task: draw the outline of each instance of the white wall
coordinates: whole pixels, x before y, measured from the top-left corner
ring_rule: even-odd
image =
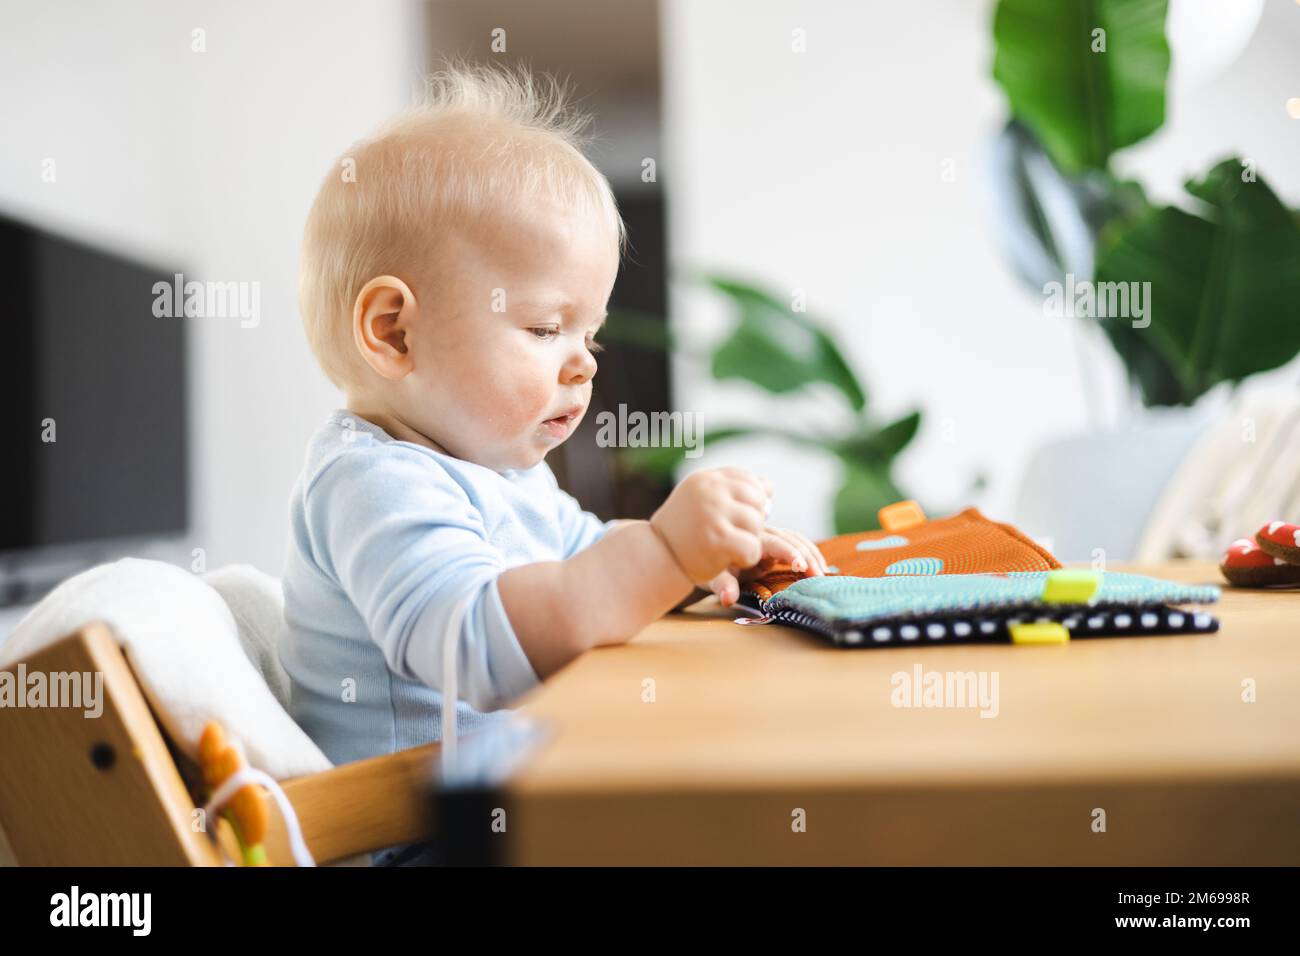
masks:
[[[1089,420],[1072,332],[1041,316],[1040,301],[1013,280],[983,220],[980,162],[986,138],[1005,118],[1002,96],[989,78],[991,4],[965,0],[883,3],[664,0],[665,153],[659,164],[660,183],[668,189],[674,262],[735,268],[784,289],[806,289],[810,309],[836,321],[883,417],[922,404],[928,424],[901,469],[906,486],[932,501],[965,503],[968,478],[983,469],[994,484],[981,503],[1004,515],[1028,450],[1044,438],[1084,427]],[[305,212],[331,157],[419,90],[422,31],[418,7],[406,2],[197,2],[50,0],[7,7],[0,43],[0,209],[183,269],[203,279],[261,282],[262,320],[256,329],[240,329],[237,320],[192,320],[194,545],[205,548],[209,567],[246,561],[278,574],[287,536],[287,500],[309,434],[338,399],[307,351],[296,309],[296,253]],[[1231,148],[1252,156],[1291,202],[1300,205],[1299,126],[1280,105],[1300,90],[1293,66],[1300,6],[1272,0],[1248,54],[1213,86],[1172,102],[1169,126],[1125,160],[1163,195]],[[829,462],[796,460],[786,448],[734,446],[707,453],[703,464],[734,461],[771,475],[778,484],[775,520],[814,533],[828,531],[834,468]],[[680,407],[702,410],[709,427],[766,405],[752,391],[681,379]],[[677,318],[706,333],[719,316],[714,302],[680,301]],[[790,54],[790,30],[807,29],[808,53]],[[57,183],[40,182],[44,159],[57,160]],[[206,29],[206,53],[191,52],[191,30]],[[955,160],[956,183],[941,181],[941,162]],[[825,418],[833,406],[813,400],[811,413]],[[942,421],[951,421],[955,440],[942,440]],[[1100,375],[1119,381],[1113,362]]]
[[[315,190],[333,157],[418,90],[420,29],[416,8],[405,2],[351,3],[346,0],[208,3],[44,0],[7,6],[0,36],[0,208],[81,238],[137,253],[161,264],[177,264],[196,279],[261,283],[261,322],[256,328],[241,328],[239,319],[191,319],[194,527],[191,546],[205,548],[208,567],[246,561],[278,576],[287,540],[287,502],[310,433],[339,400],[307,350],[296,308],[296,261],[303,222]],[[191,51],[193,29],[206,30],[206,53]],[[40,181],[45,158],[56,160],[56,183]]]
[[[1105,348],[1079,354],[1071,325],[1043,317],[1041,297],[1025,290],[1011,274],[985,218],[982,162],[988,139],[1007,119],[1004,98],[992,79],[991,2],[928,0],[917,3],[743,0],[666,0],[664,31],[665,158],[659,172],[669,200],[670,238],[675,264],[733,270],[760,279],[782,294],[803,288],[810,312],[831,319],[882,420],[920,404],[927,421],[899,470],[905,488],[931,502],[981,505],[994,517],[1007,517],[1028,451],[1045,439],[1115,420],[1124,407],[1119,365]],[[1243,59],[1207,88],[1176,93],[1163,131],[1125,156],[1121,168],[1147,181],[1158,198],[1172,199],[1183,179],[1235,150],[1259,160],[1261,173],[1293,204],[1300,205],[1300,123],[1287,117],[1283,103],[1300,92],[1293,51],[1300,36],[1300,8],[1287,0],[1270,0],[1263,24]],[[777,486],[774,522],[827,535],[838,468],[829,460],[801,457],[782,445],[736,444],[706,452],[697,465],[738,464],[769,475]],[[679,407],[702,412],[706,429],[795,404],[769,402],[753,389],[713,384],[680,368]],[[679,332],[706,335],[718,329],[719,308],[710,297],[679,290],[674,309]],[[829,428],[836,420],[831,403],[807,402],[796,414]],[[1086,363],[1103,396],[1090,411],[1081,367]],[[968,480],[979,470],[992,480],[987,495],[967,495]],[[806,53],[790,52],[793,29],[806,30]],[[956,182],[940,178],[945,159],[955,160]]]

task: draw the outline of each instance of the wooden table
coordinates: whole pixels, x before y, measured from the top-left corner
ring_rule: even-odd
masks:
[[[1221,603],[1211,608],[1223,625],[1215,635],[1076,640],[1062,646],[971,645],[841,650],[795,629],[775,625],[740,627],[712,598],[655,623],[628,645],[591,651],[523,701],[522,710],[549,724],[555,736],[512,778],[505,795],[509,805],[507,862],[527,864],[1004,864],[1159,865],[1300,864],[1300,593],[1225,589]],[[977,709],[901,708],[891,704],[892,676],[932,671],[998,674],[998,714],[984,719]],[[1212,564],[1120,568],[1188,582],[1222,583]],[[1254,682],[1255,702],[1244,702],[1245,682]]]

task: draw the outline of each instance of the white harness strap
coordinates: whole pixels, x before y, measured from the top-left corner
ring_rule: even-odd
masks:
[[[212,815],[232,799],[236,793],[246,785],[253,784],[263,786],[274,798],[285,823],[294,860],[298,866],[313,868],[316,864],[305,842],[297,816],[290,802],[277,782],[263,771],[246,765],[240,768],[219,786],[203,810],[205,821],[213,819]],[[208,831],[211,838],[216,841],[215,826],[209,826]],[[226,865],[234,865],[229,860]]]

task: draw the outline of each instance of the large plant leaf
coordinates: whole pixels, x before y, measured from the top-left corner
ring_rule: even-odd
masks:
[[[836,444],[834,450],[844,461],[860,466],[888,467],[896,456],[912,441],[918,431],[922,416],[920,411],[915,411],[883,427],[869,431],[865,434],[855,435]]]
[[[741,317],[733,331],[713,353],[712,373],[716,379],[738,378],[747,380],[777,394],[791,392],[815,383],[827,383],[839,390],[855,411],[861,411],[866,405],[865,391],[833,340],[820,325],[806,316],[795,312],[767,292],[727,278],[708,276],[706,282],[732,299]]]
[[[1149,328],[1135,328],[1127,317],[1105,317],[1102,322],[1126,361],[1143,352],[1145,362],[1163,361],[1180,384],[1179,402],[1188,403],[1221,381],[1233,382],[1286,363],[1300,351],[1300,225],[1263,180],[1243,181],[1241,161],[1231,158],[1215,166],[1202,181],[1187,183],[1188,192],[1200,201],[1200,216],[1173,207],[1155,208],[1134,222],[1121,223],[1105,237],[1097,269],[1097,282],[1149,282]]]
[[[993,30],[996,46],[993,75],[1007,94],[1013,113],[1033,129],[1057,165],[1067,173],[1104,168],[1113,152],[1151,135],[1164,121],[1165,89],[1171,54],[1164,34],[1167,0],[1000,0],[994,18]],[[1094,34],[1098,30],[1104,31],[1105,52],[1094,52]]]
[[[905,497],[894,484],[887,468],[868,468],[846,464],[843,482],[834,499],[833,514],[835,535],[877,529],[879,525],[877,514],[880,509]]]
[[[1194,397],[1154,342],[1148,329],[1134,329],[1129,321],[1102,321],[1102,328],[1125,368],[1130,380],[1136,387],[1142,402],[1147,406],[1165,406],[1189,404]]]

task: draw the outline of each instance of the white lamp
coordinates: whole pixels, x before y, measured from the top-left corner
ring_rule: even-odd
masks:
[[[1170,0],[1166,28],[1172,55],[1170,86],[1174,92],[1188,92],[1214,79],[1244,52],[1260,21],[1265,0]]]

